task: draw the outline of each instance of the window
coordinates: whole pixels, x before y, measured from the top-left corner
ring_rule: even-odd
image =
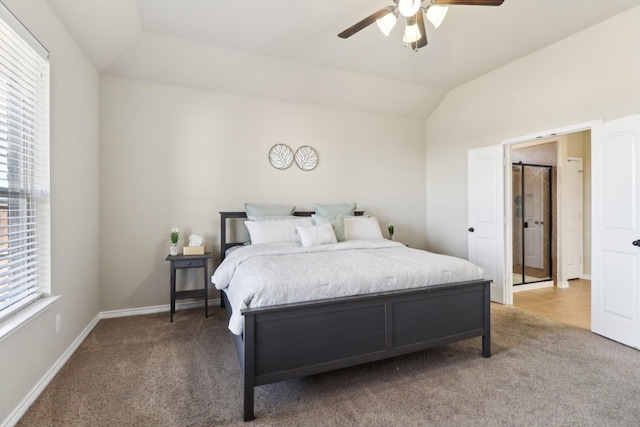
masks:
[[[42,280],[43,273],[48,278],[48,248],[49,208],[48,188],[49,140],[48,120],[49,88],[49,72],[48,53],[12,14],[0,2],[0,321],[49,291],[48,280]]]

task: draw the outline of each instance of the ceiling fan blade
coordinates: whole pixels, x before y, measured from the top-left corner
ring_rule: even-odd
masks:
[[[417,50],[427,45],[427,38],[424,21],[424,13],[420,9],[416,14],[416,20],[419,30],[421,34],[421,38],[416,42],[412,43],[413,50]]]
[[[431,0],[431,3],[435,5],[463,5],[492,6],[499,6],[503,4],[504,0]]]
[[[338,34],[338,37],[345,39],[353,35],[373,23],[378,19],[392,12],[393,7],[385,7],[362,20]]]

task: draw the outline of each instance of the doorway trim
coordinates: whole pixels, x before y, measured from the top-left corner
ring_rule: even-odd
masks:
[[[505,271],[509,272],[513,270],[512,229],[512,224],[513,220],[512,211],[507,204],[512,191],[511,185],[510,173],[512,160],[510,146],[517,144],[543,139],[551,138],[592,129],[593,126],[603,123],[603,119],[589,121],[534,133],[504,140],[500,142],[504,148],[504,186],[503,211],[505,216],[504,227],[504,243],[505,249],[504,254],[505,258],[504,261]],[[513,279],[510,274],[505,274],[504,289],[505,303],[508,305],[513,305]],[[557,275],[559,282],[562,275],[562,267],[559,259],[558,266]],[[561,247],[561,233],[558,233],[558,247]],[[558,257],[561,251],[559,249]]]

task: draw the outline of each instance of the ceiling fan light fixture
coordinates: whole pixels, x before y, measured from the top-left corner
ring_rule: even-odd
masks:
[[[386,36],[388,36],[395,25],[397,20],[395,13],[389,11],[389,13],[380,18],[376,20],[378,27],[382,33]]]
[[[399,16],[402,15],[406,21],[403,39],[405,46],[411,46],[413,50],[417,51],[427,45],[427,33],[425,27],[425,16],[437,28],[442,24],[448,10],[447,6],[454,5],[499,6],[503,4],[504,0],[393,0],[394,5],[386,6],[361,20],[337,35],[343,39],[350,37],[367,27],[376,22],[382,33],[388,36],[394,27]]]
[[[432,5],[427,9],[426,16],[428,20],[432,23],[435,28],[438,28],[443,21],[448,11],[448,7],[442,6]]]
[[[398,9],[400,13],[404,16],[408,18],[413,16],[417,13],[420,8],[421,4],[421,0],[398,0]]]
[[[417,24],[414,19],[413,23],[408,22],[406,26],[403,41],[405,44],[409,44],[417,42],[422,36],[422,35]]]

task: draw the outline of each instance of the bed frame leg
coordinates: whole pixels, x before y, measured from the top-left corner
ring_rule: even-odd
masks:
[[[254,420],[254,390],[255,382],[254,378],[255,374],[254,368],[255,360],[255,347],[254,343],[255,319],[254,315],[244,315],[244,333],[243,337],[244,345],[244,361],[243,365],[244,389],[244,422]]]
[[[482,356],[486,358],[490,357],[491,337],[491,325],[490,308],[491,304],[490,295],[490,282],[486,282],[484,288],[484,317],[483,321],[484,325],[484,334],[482,337]]]
[[[484,335],[482,338],[482,356],[486,358],[489,358],[491,354],[490,353],[490,339],[488,335]]]
[[[254,390],[253,386],[249,386],[245,385],[244,392],[244,420],[245,422],[253,420],[255,418],[254,413]]]

